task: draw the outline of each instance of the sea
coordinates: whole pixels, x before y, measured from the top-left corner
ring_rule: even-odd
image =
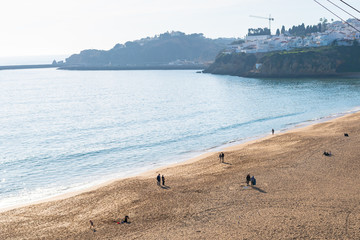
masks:
[[[221,151],[225,147],[262,137],[271,134],[272,128],[277,133],[325,120],[360,110],[360,78],[253,79],[247,78],[197,73],[193,70],[113,71],[68,71],[51,69],[0,70],[0,209],[36,202],[67,193],[85,189],[115,179],[133,176],[154,168],[181,162],[204,153]]]

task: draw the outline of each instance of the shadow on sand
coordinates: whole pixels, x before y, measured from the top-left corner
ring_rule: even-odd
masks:
[[[163,185],[159,187],[163,188],[161,189],[167,189],[165,190],[170,189],[170,186],[164,185]]]
[[[222,162],[222,164],[231,165],[233,164],[226,162]]]
[[[251,188],[256,190],[262,193],[268,193],[266,191],[254,186],[251,186]]]

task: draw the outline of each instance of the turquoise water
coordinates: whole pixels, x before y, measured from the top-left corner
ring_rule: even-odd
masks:
[[[0,208],[26,203],[91,186],[111,179],[130,176],[156,167],[181,161],[208,151],[216,151],[226,144],[239,142],[271,133],[272,127],[277,131],[288,129],[303,123],[356,110],[360,104],[360,78],[354,79],[252,79],[204,74],[197,74],[193,71],[61,71],[53,69],[23,70],[0,71]]]

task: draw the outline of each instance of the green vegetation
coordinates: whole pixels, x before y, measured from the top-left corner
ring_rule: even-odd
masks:
[[[226,46],[235,40],[222,38],[218,39],[212,39],[206,38],[201,34],[193,34],[187,35],[181,32],[167,32],[151,38],[149,37],[135,41],[130,41],[123,44],[117,44],[111,49],[107,51],[101,50],[84,50],[79,54],[75,54],[66,59],[66,66],[63,68],[80,67],[122,67],[138,67],[142,66],[146,67],[153,66],[155,67],[167,65],[173,61],[177,65],[191,65],[202,64],[214,60],[219,51],[223,50]]]
[[[288,33],[291,35],[296,36],[303,36],[308,35],[312,33],[319,32],[321,32],[322,26],[321,24],[311,26],[309,25],[305,27],[304,23],[302,24],[297,26],[293,26],[293,27],[288,29]]]
[[[235,41],[234,41],[229,45],[237,45],[245,43],[245,40],[244,39],[240,39]]]
[[[310,48],[298,49],[290,51],[282,51],[258,54],[252,54],[236,53],[224,55],[218,55],[215,62],[204,72],[219,74],[223,74],[250,77],[296,77],[319,76],[336,76],[348,73],[360,72],[360,47],[356,44],[353,46],[330,46],[315,48]]]
[[[258,29],[250,28],[248,30],[248,36],[253,36],[266,35],[270,35],[270,29],[269,29],[265,27],[266,28],[256,28]]]
[[[308,35],[312,33],[319,32],[324,32],[328,23],[328,20],[325,18],[320,18],[320,23],[319,23],[316,25],[307,25],[306,28],[303,22],[302,24],[297,26],[293,25],[292,27],[288,29],[287,33],[293,36],[303,36]],[[277,29],[276,31],[276,35],[284,34],[286,33],[285,26],[282,26],[281,30]],[[332,19],[331,19],[332,21],[334,20]]]

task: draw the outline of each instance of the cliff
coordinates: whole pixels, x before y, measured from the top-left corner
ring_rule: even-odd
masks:
[[[351,73],[360,72],[360,46],[328,46],[326,47],[299,49],[290,51],[285,51],[264,53],[250,54],[241,53],[223,54],[218,55],[214,63],[207,68],[204,72],[216,74],[222,74],[247,77],[307,77],[316,76],[320,77],[337,76]]]

